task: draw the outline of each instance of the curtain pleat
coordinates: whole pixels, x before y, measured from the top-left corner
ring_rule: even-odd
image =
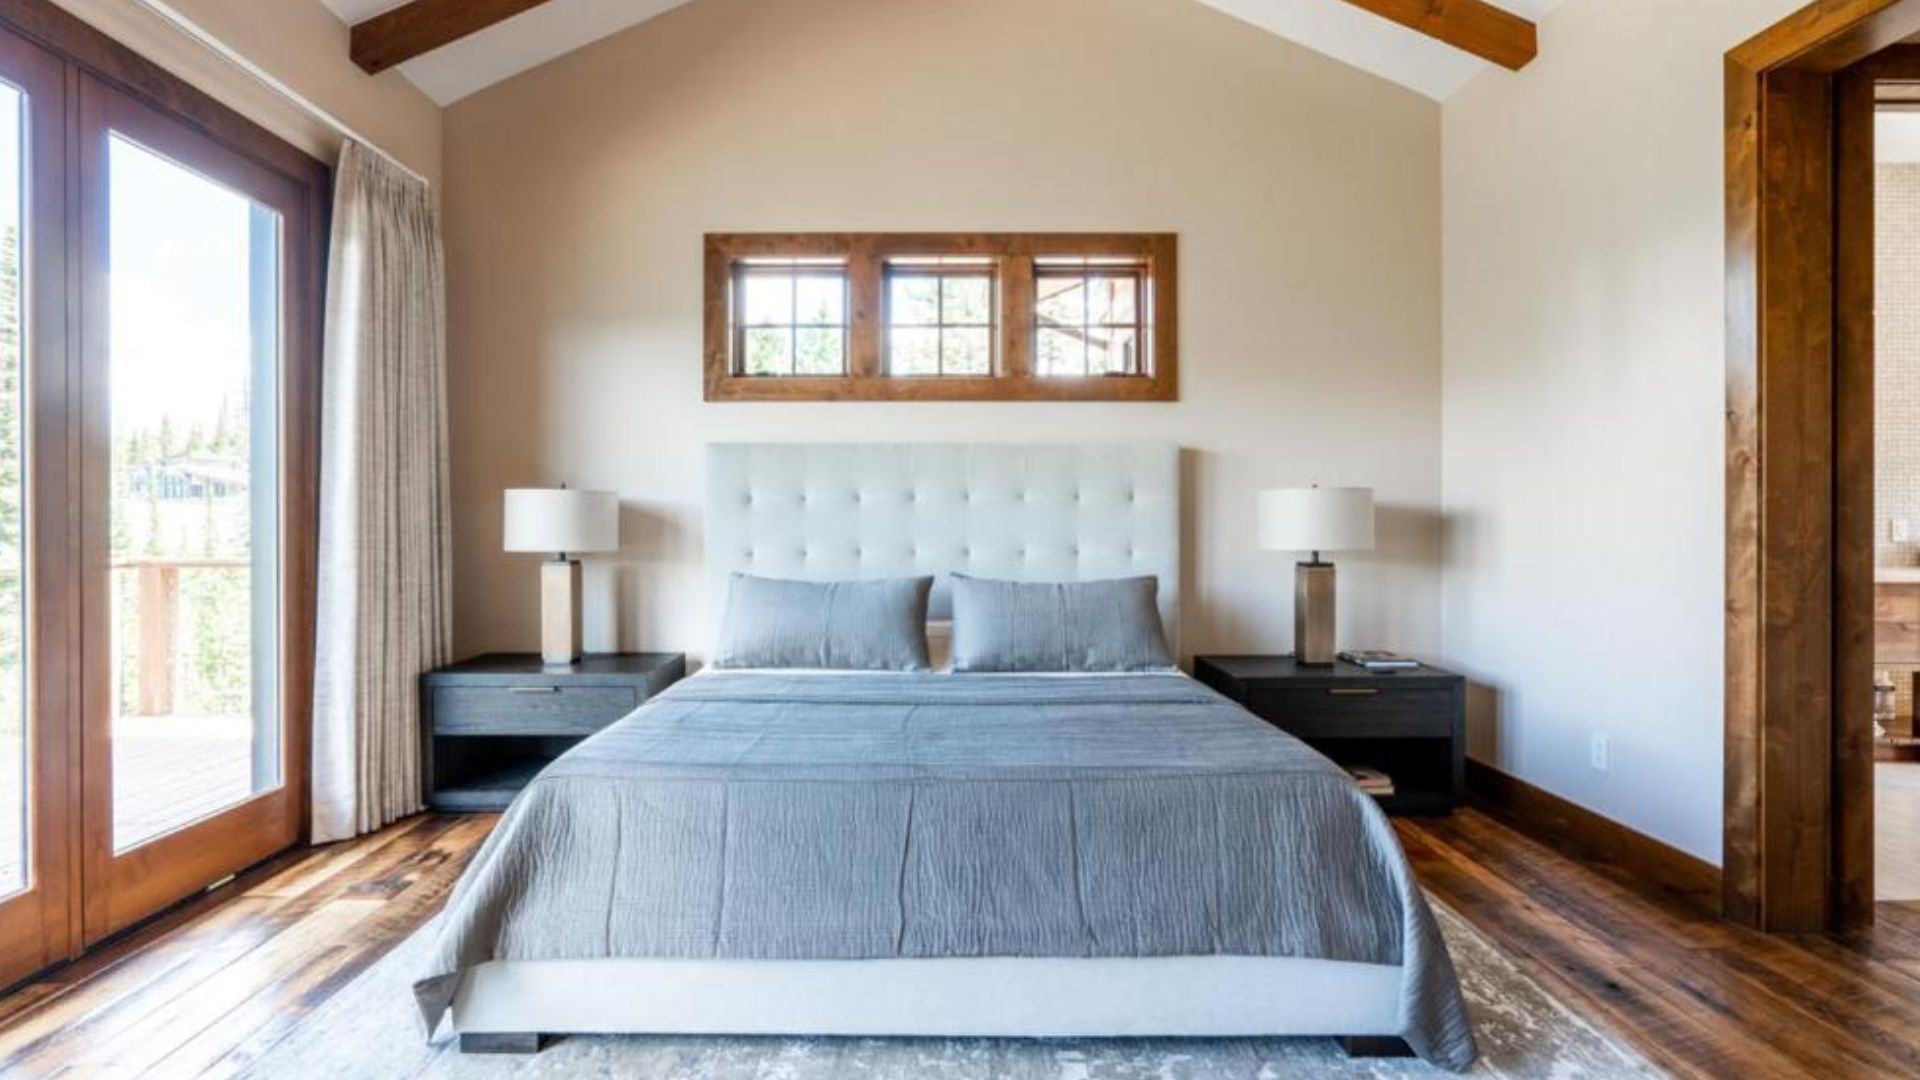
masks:
[[[446,415],[444,257],[436,208],[429,187],[377,153],[349,140],[336,173],[323,383],[319,559],[313,736],[313,840],[319,842],[357,836],[421,809],[424,804],[418,675],[446,662],[451,652],[450,499]]]

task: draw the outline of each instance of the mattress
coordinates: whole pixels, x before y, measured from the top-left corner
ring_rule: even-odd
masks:
[[[553,763],[519,796],[457,884],[415,994],[429,1028],[444,1014],[462,972],[490,962],[611,958],[832,961],[996,957],[1284,957],[1400,967],[1402,1037],[1429,1061],[1459,1069],[1474,1058],[1472,1034],[1446,949],[1388,821],[1332,763],[1196,682],[1174,674],[1078,678],[983,675],[798,675],[727,672],[686,680]]]

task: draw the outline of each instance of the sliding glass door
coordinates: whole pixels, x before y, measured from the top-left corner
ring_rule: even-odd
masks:
[[[125,852],[279,787],[281,772],[276,644],[278,636],[276,413],[280,329],[278,316],[280,216],[249,198],[115,131],[107,136],[109,283],[106,364],[108,602],[113,851]]]
[[[327,181],[325,167],[49,6],[29,5],[30,29],[16,32],[15,8],[0,9],[0,986],[16,981],[296,843],[306,818],[317,455],[320,247]]]
[[[63,493],[71,490],[68,327],[64,283],[67,269],[65,167],[67,89],[61,59],[9,34],[0,33],[0,982],[25,974],[67,955],[78,941],[73,909],[78,865],[73,837],[78,823],[73,683],[78,632],[72,514]]]
[[[288,736],[289,687],[282,671],[285,641],[283,371],[291,334],[286,232],[306,207],[300,186],[112,87],[90,80],[81,82],[82,246],[100,284],[82,296],[82,544],[86,936],[90,941],[295,841],[302,820],[301,745]]]

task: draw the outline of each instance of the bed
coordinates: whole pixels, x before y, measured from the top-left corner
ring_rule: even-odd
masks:
[[[1445,947],[1386,818],[1334,765],[1179,673],[1073,675],[721,671],[691,677],[554,763],[513,804],[455,888],[415,995],[430,1030],[444,1019],[469,1048],[535,1049],[545,1033],[607,1033],[1016,1036],[1332,1036],[1400,1040],[1437,1065],[1463,1069],[1474,1057],[1472,1033]],[[718,589],[732,570],[826,580],[956,572],[1052,581],[1154,573],[1167,629],[1179,627],[1179,455],[1169,446],[750,446],[710,449],[706,555]],[[930,614],[941,619],[950,601],[936,584]]]

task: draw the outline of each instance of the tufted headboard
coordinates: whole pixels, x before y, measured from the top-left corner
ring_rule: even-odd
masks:
[[[1151,574],[1159,577],[1159,611],[1171,647],[1178,656],[1180,596],[1180,504],[1178,448],[1167,444],[1081,445],[915,444],[713,444],[708,449],[704,555],[717,624],[724,607],[728,575],[736,571],[793,579],[835,580],[936,574],[930,618],[950,619],[950,571],[1014,580],[1086,580]]]

